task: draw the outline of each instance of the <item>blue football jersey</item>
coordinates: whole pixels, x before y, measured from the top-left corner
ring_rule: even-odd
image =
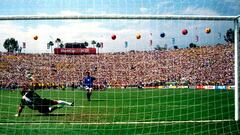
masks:
[[[93,81],[97,78],[95,78],[91,76],[86,76],[85,78],[84,76],[83,83],[84,86],[93,87]]]

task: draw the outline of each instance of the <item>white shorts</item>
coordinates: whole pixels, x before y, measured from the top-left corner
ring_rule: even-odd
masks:
[[[91,90],[93,89],[87,86],[85,86],[85,89],[89,92],[93,91]]]

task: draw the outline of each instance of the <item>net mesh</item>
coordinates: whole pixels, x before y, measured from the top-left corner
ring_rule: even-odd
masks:
[[[8,54],[4,46],[0,46],[1,51],[0,60],[0,134],[112,134],[235,134],[239,134],[239,122],[234,121],[234,44],[229,41],[231,37],[227,37],[227,33],[234,26],[232,21],[182,20],[143,20],[139,19],[131,20],[98,19],[76,20],[38,20],[0,21],[0,42],[7,45],[6,40],[12,37],[18,41],[19,49],[21,49]],[[29,2],[34,7],[11,7],[6,14],[30,14],[32,8],[44,7],[43,11],[39,9],[38,13],[45,11],[52,14],[59,13],[63,15],[98,14],[196,14],[218,15],[225,13],[224,15],[234,15],[240,12],[234,10],[238,2],[225,1],[212,3],[216,6],[211,11],[203,7],[213,8],[204,0],[198,7],[192,6],[195,2],[185,1],[178,2],[168,1],[150,1],[84,1],[72,2],[60,1],[56,5],[49,2]],[[59,103],[50,107],[59,107],[51,113],[40,113],[36,110],[29,109],[26,104],[20,116],[15,116],[21,103],[22,96],[20,92],[25,84],[29,84],[28,88],[33,90],[43,98],[53,100]],[[90,102],[87,99],[87,90],[83,84],[87,70],[96,78]],[[77,46],[92,48],[96,48],[93,54],[76,55]],[[30,71],[37,82],[32,81],[25,74]],[[222,9],[223,3],[231,4],[231,9]],[[56,48],[61,48],[62,54],[56,54]],[[75,104],[73,106],[67,105],[68,101]],[[60,105],[60,101],[64,102],[64,106]],[[74,55],[71,49],[75,49]],[[78,10],[81,5],[81,12]],[[62,49],[68,46],[67,50]],[[42,100],[39,104],[44,104]]]

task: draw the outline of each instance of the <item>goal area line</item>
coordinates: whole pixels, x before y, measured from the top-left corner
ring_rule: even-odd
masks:
[[[54,124],[61,125],[65,124],[76,125],[128,125],[145,124],[173,124],[190,123],[210,123],[227,122],[234,122],[234,120],[232,119],[225,119],[223,120],[195,120],[179,121],[157,121],[141,122],[91,122],[87,123],[83,122],[84,123],[78,122],[0,122],[0,125],[25,125],[29,124],[33,125],[50,124]]]

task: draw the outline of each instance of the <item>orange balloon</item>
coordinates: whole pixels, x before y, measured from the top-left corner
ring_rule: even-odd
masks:
[[[34,36],[33,38],[34,40],[38,40],[38,36]]]
[[[211,33],[211,30],[208,26],[205,30],[205,31],[207,34]]]
[[[140,33],[139,35],[138,33],[136,36],[136,39],[140,39],[141,37]]]

